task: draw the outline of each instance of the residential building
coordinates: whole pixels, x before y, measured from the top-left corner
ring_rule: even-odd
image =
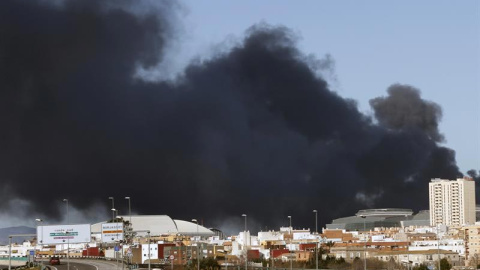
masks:
[[[436,240],[428,240],[416,241],[412,241],[409,248],[410,251],[423,251],[428,250],[439,249],[451,251],[456,253],[461,256],[465,256],[465,247],[463,239],[438,239]]]
[[[477,265],[480,260],[480,225],[470,225],[472,226],[468,226],[461,228],[464,232],[463,237],[464,235],[466,254],[466,260],[469,264],[472,261],[476,261]]]
[[[463,266],[464,262],[461,256],[457,253],[452,251],[431,249],[432,250],[410,251],[380,251],[373,253],[371,257],[386,262],[393,260],[394,262],[399,263],[405,265],[409,262],[411,267],[417,267],[422,264],[430,266],[429,268],[433,268],[437,269],[438,260],[443,258],[447,259],[452,266]]]
[[[455,180],[432,179],[429,185],[430,218],[430,225],[433,226],[443,225],[452,226],[457,226],[470,225],[475,223],[475,212],[476,208],[475,199],[475,182],[470,178],[466,177]]]

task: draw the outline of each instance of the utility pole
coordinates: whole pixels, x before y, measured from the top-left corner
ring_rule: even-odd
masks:
[[[247,239],[246,235],[247,233],[247,216],[246,214],[242,214],[242,215],[245,219],[245,224],[244,237],[244,241],[245,257],[245,270],[248,270],[248,256]]]
[[[67,238],[67,270],[70,270],[69,266],[69,240],[68,231],[66,232]],[[68,199],[63,199],[64,202],[66,202],[66,213],[67,225],[69,225],[69,203]]]
[[[315,232],[316,242],[315,251],[316,265],[316,269],[318,269],[318,226],[317,228],[318,215],[317,217],[318,212],[317,210],[313,210],[313,211],[315,214]]]
[[[364,270],[367,270],[366,263],[367,258],[366,257],[366,250],[367,242],[368,238],[366,236],[364,244]],[[366,217],[365,215],[361,215],[361,217],[363,220],[364,230],[365,235],[366,233]]]

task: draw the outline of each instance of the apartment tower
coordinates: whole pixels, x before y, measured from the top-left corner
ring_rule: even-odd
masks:
[[[455,180],[432,179],[429,185],[430,218],[430,225],[435,226],[439,225],[456,226],[470,225],[475,224],[476,219],[475,182],[470,178],[466,177]]]

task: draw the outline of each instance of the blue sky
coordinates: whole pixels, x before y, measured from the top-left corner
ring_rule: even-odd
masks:
[[[443,118],[440,128],[446,138],[445,145],[455,150],[457,154],[457,162],[462,172],[480,167],[480,1],[473,0],[453,2],[443,1],[323,1],[256,1],[252,0],[232,1],[211,0],[207,1],[183,0],[184,11],[181,16],[185,34],[172,56],[176,65],[183,66],[188,59],[214,51],[233,40],[240,39],[247,28],[256,23],[262,22],[289,27],[300,36],[299,47],[305,54],[315,54],[319,59],[330,53],[335,61],[335,74],[338,80],[332,81],[332,90],[345,97],[357,100],[361,111],[367,114],[372,114],[368,101],[372,98],[385,95],[387,87],[394,83],[408,84],[420,88],[423,98],[440,104],[443,110]]]

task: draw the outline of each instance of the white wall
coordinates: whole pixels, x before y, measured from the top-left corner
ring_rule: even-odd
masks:
[[[150,247],[150,258],[151,260],[156,259],[158,259],[158,245],[156,244],[152,244],[148,245],[149,244],[143,244],[141,245],[142,249],[142,263],[149,259],[148,252],[149,254],[149,245]]]
[[[441,241],[440,239],[440,244],[439,248],[443,250],[447,250],[455,252],[462,256],[466,255],[465,254],[465,248],[464,241],[460,239],[442,239]],[[429,240],[427,241],[413,241],[409,247],[409,250],[414,251],[426,250],[433,249],[438,249],[437,244],[438,244],[437,240]]]
[[[284,234],[279,232],[271,231],[267,231],[269,232],[259,232],[258,235],[258,240],[261,242],[265,241],[269,241],[284,240]]]

